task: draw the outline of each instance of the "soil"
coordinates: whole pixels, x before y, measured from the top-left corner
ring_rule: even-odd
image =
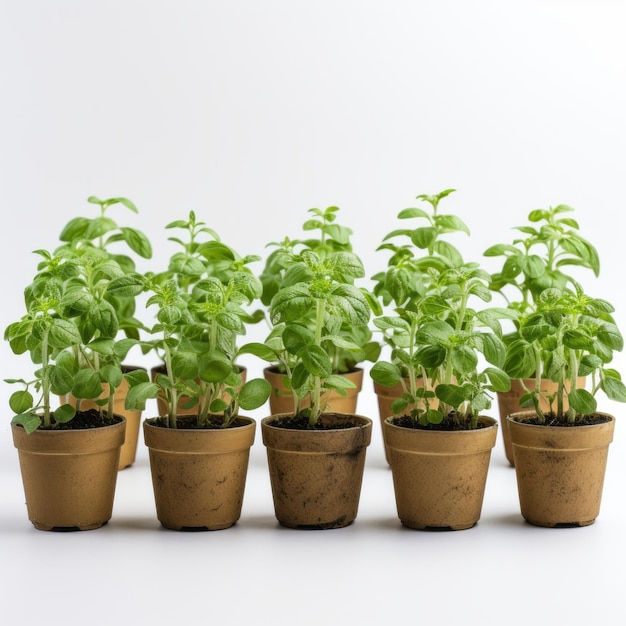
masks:
[[[411,416],[407,415],[396,417],[391,422],[397,426],[419,430],[440,431],[462,431],[471,430],[469,421],[461,420],[455,412],[451,412],[446,416],[440,424],[434,424],[422,425],[415,421]],[[479,422],[476,427],[478,429],[485,428],[485,425]]]
[[[557,415],[553,412],[545,413],[545,422],[542,422],[537,416],[533,417],[525,418],[522,420],[515,420],[534,425],[539,425],[563,427],[570,427],[596,425],[610,421],[609,416],[595,414],[589,415],[578,416],[574,422],[564,421],[564,418],[557,418]]]
[[[70,430],[96,428],[110,426],[119,423],[123,418],[116,415],[110,417],[107,413],[102,413],[96,409],[87,409],[89,410],[77,412],[74,418],[68,422],[64,423],[54,423],[47,430]]]
[[[222,428],[222,420],[223,416],[213,416],[211,423],[201,428],[197,423],[197,415],[183,415],[181,416],[177,416],[176,425],[177,429],[193,429],[214,430],[218,430]],[[159,417],[151,420],[150,423],[158,427],[168,428],[168,417]],[[235,419],[229,428],[233,428],[247,425],[247,423],[241,420]]]
[[[309,420],[307,416],[298,415],[283,417],[279,419],[271,420],[267,425],[278,428],[302,430],[334,430],[358,427],[362,425],[349,420],[342,419],[338,421],[326,419],[330,416],[337,415],[332,413],[327,413],[322,415],[315,425],[309,425]]]

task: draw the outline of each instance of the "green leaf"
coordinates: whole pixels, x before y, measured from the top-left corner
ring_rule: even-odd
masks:
[[[118,366],[111,365],[107,365],[102,367],[100,371],[100,376],[105,382],[109,384],[111,388],[116,389],[121,384],[124,377],[121,368]]]
[[[244,345],[239,349],[237,354],[251,354],[258,357],[267,362],[270,363],[277,361],[278,357],[276,351],[262,343],[256,342],[251,342]]]
[[[626,402],[626,387],[620,379],[612,377],[604,377],[600,386],[609,399],[618,402]]]
[[[61,319],[53,319],[49,334],[49,342],[52,347],[62,349],[83,343],[78,328],[74,323]]]
[[[141,275],[134,273],[114,279],[110,282],[107,288],[107,293],[115,297],[123,298],[124,297],[135,297],[142,293],[144,289],[144,280]]]
[[[51,392],[57,395],[64,395],[70,392],[74,384],[74,376],[66,369],[58,364],[56,365],[50,366],[49,372],[50,380]]]
[[[436,396],[442,401],[454,408],[456,408],[462,404],[467,398],[464,389],[455,384],[440,383],[435,389]]]
[[[105,337],[115,337],[118,331],[119,326],[116,312],[113,306],[106,300],[102,300],[101,302],[97,303],[94,302],[90,308],[89,315],[90,321],[94,326]]]
[[[356,384],[351,380],[346,377],[339,374],[332,374],[324,380],[324,387],[329,389],[333,389],[339,391],[347,389],[352,389],[356,388]]]
[[[74,379],[74,383],[72,389],[72,395],[80,399],[94,399],[98,397],[102,394],[103,390],[98,373],[92,370],[83,369],[78,371]]]
[[[585,389],[577,389],[569,392],[567,397],[570,406],[578,413],[585,415],[593,414],[597,408],[597,403],[593,395]]]
[[[424,218],[429,220],[430,218],[428,214],[424,210],[417,208],[408,208],[399,212],[397,216],[398,219],[405,219],[417,217]]]
[[[91,220],[84,217],[76,217],[71,220],[63,229],[58,238],[63,242],[72,242],[84,238],[86,232]]]
[[[70,421],[75,417],[76,413],[76,408],[69,404],[64,404],[54,410],[54,420],[58,423],[66,423]]]
[[[132,228],[125,227],[121,227],[120,230],[125,241],[132,250],[142,258],[150,259],[152,255],[152,250],[151,243],[145,235],[139,231]]]
[[[142,382],[137,384],[133,384],[128,391],[125,402],[125,408],[128,410],[144,410],[145,406],[146,400],[156,398],[160,390],[159,385],[151,382]]]
[[[286,349],[292,354],[297,355],[305,346],[315,344],[315,337],[314,333],[303,325],[293,324],[284,329],[282,336],[283,343]]]
[[[402,375],[400,369],[394,364],[382,361],[379,361],[372,366],[370,370],[370,377],[377,383],[387,387],[391,387],[400,382]]]
[[[313,305],[313,300],[310,294],[308,286],[301,283],[299,283],[277,292],[270,305],[270,316],[273,324],[284,322],[294,321],[302,317],[312,309]]]
[[[506,392],[510,390],[511,384],[510,377],[505,372],[498,368],[489,367],[485,369],[485,374],[487,375],[492,386],[496,392]]]
[[[201,355],[198,364],[198,374],[202,381],[213,383],[218,383],[224,381],[233,370],[233,366],[231,362],[226,356],[219,352],[214,351]]]
[[[34,401],[32,394],[26,390],[21,390],[16,392],[15,392],[10,396],[9,403],[11,410],[16,414],[25,413],[33,407]]]
[[[332,365],[327,353],[319,346],[315,345],[307,345],[302,350],[300,355],[304,366],[309,373],[314,376],[325,377],[329,376],[332,372]]]
[[[435,222],[440,228],[442,233],[463,232],[470,236],[470,231],[467,225],[459,218],[453,215],[437,215],[435,218]]]
[[[246,382],[241,388],[238,395],[239,403],[240,407],[245,410],[253,410],[263,405],[267,400],[272,392],[272,388],[269,382],[263,379],[258,378]]]
[[[430,247],[435,241],[437,236],[437,230],[432,227],[423,227],[414,230],[411,234],[411,240],[418,248],[422,249],[426,249]]]
[[[41,419],[36,415],[32,413],[25,413],[14,416],[11,423],[14,424],[18,424],[22,426],[27,434],[30,434],[39,428],[41,424]]]
[[[468,374],[472,372],[476,369],[478,362],[478,358],[475,351],[467,346],[456,346],[451,351],[451,360],[455,369],[462,374]]]
[[[303,388],[307,384],[309,377],[309,373],[303,363],[298,363],[294,368],[292,373],[291,384],[293,388],[297,390]]]
[[[506,357],[506,347],[503,341],[498,337],[490,333],[481,333],[480,337],[482,341],[482,351],[487,361],[493,365],[500,367],[504,365]]]

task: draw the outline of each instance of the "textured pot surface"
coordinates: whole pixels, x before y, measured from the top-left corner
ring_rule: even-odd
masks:
[[[124,437],[126,423],[123,419],[118,424],[97,428],[69,430],[37,430],[28,435],[21,426],[12,425],[13,440],[18,453],[29,519],[38,530],[90,530],[102,526],[111,518],[116,484],[120,452]]]
[[[514,458],[521,512],[525,520],[534,525],[547,527],[564,526],[584,526],[592,524],[599,514],[609,445],[613,438],[615,419],[605,414],[609,421],[595,425],[567,427],[535,425],[526,423],[522,420],[535,416],[533,412],[524,411],[510,415],[508,419]]]
[[[392,471],[398,516],[404,526],[417,529],[434,528],[445,528],[455,530],[471,528],[480,518],[491,452],[496,440],[498,424],[494,419],[485,416],[481,420],[485,427],[466,431],[435,431],[406,428],[394,425],[389,417],[384,422],[389,450],[389,460]]]
[[[357,515],[367,446],[371,443],[372,421],[364,416],[331,413],[322,415],[322,419],[328,423],[357,422],[355,427],[320,430],[308,430],[288,429],[273,426],[269,423],[284,416],[274,416],[263,419],[261,423],[263,442],[267,449],[268,464],[276,518],[284,526],[292,528],[326,529],[344,527],[353,522]]]
[[[520,380],[516,379],[511,379],[511,389],[507,392],[497,392],[500,420],[500,427],[507,460],[513,466],[514,462],[507,418],[508,415],[525,410],[520,405],[520,398],[527,393],[525,389],[534,390],[536,382],[534,378]],[[550,380],[542,379],[541,384],[542,393],[550,395],[556,393],[558,384]],[[548,412],[550,408],[548,401],[542,396],[540,400],[540,406],[542,410]],[[586,377],[581,377],[577,379],[577,387],[581,389],[585,387]],[[564,407],[569,407],[565,398]],[[566,381],[566,390],[570,387]]]
[[[129,410],[125,408],[125,404],[126,398],[129,388],[127,381],[123,380],[121,384],[116,388],[114,396],[114,404],[113,413],[124,416],[126,420],[126,429],[125,440],[120,452],[119,469],[124,469],[130,466],[135,462],[142,411],[138,410]],[[90,400],[81,400],[81,409],[94,408],[100,408],[95,402]],[[62,403],[69,403],[76,407],[76,399],[70,394],[60,397]],[[123,366],[125,372],[144,368],[129,366]],[[105,390],[101,397],[104,398],[108,396],[108,385],[102,384]]]
[[[173,429],[156,426],[154,419],[144,420],[143,427],[145,443],[149,449],[150,462],[157,518],[164,527],[176,530],[217,530],[230,527],[240,518],[245,488],[250,450],[255,438],[256,422],[250,418],[240,416],[237,420],[239,426],[223,429]]]
[[[346,373],[341,375],[354,383],[357,387],[345,390],[347,395],[342,396],[333,389],[322,395],[322,402],[327,403],[327,411],[330,412],[355,414],[356,410],[358,395],[362,389],[363,369],[356,369],[352,372]],[[271,415],[294,413],[294,403],[292,393],[285,388],[283,381],[284,375],[272,367],[268,367],[263,370],[265,379],[272,385],[272,392],[269,399]],[[302,408],[309,407],[308,399],[303,401]]]

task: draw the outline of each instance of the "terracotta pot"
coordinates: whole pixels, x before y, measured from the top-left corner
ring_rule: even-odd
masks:
[[[527,393],[525,389],[534,390],[536,381],[533,377],[528,379],[511,379],[511,389],[507,392],[498,392],[497,394],[499,409],[501,433],[505,451],[505,455],[511,466],[514,466],[514,462],[507,418],[510,414],[524,410],[520,405],[520,398]],[[546,394],[553,394],[557,392],[558,384],[550,380],[542,380],[542,391]],[[541,396],[540,405],[541,409],[545,411],[549,411],[550,407],[546,399]],[[577,388],[584,388],[586,380],[584,376],[577,378]],[[565,398],[564,407],[569,407]],[[566,391],[570,385],[566,383]]]
[[[594,522],[599,513],[609,446],[613,438],[615,420],[612,416],[601,413],[608,421],[594,425],[568,427],[535,425],[524,422],[535,415],[531,410],[509,415],[508,421],[514,457],[521,513],[525,520],[531,524],[545,527],[568,526],[587,526]]]
[[[177,415],[195,415],[198,413],[197,402],[189,407],[190,398],[187,396],[180,396],[178,402]],[[165,396],[160,393],[157,397],[157,410],[159,416],[166,416],[168,411],[167,402]],[[153,367],[151,370],[151,380],[154,382],[157,375],[166,373],[166,369],[164,364]],[[247,368],[238,365],[242,381],[242,386],[246,381]],[[224,400],[229,403],[230,399],[229,394],[224,394]]]
[[[101,527],[111,518],[114,498],[120,452],[124,437],[126,421],[119,415],[119,423],[106,427],[69,430],[37,430],[29,434],[20,426],[12,425],[13,440],[18,453],[29,519],[38,530],[89,530]]]
[[[341,375],[355,383],[355,388],[345,389],[347,395],[343,396],[335,391],[331,390],[322,395],[322,401],[327,403],[327,412],[346,413],[354,414],[357,406],[358,395],[362,388],[363,370],[358,368],[353,371]],[[295,407],[291,391],[285,388],[283,381],[284,375],[280,373],[276,367],[266,367],[263,371],[265,379],[272,385],[272,392],[269,399],[271,415],[288,414],[293,415]],[[303,409],[309,406],[309,402],[306,398],[301,405]]]
[[[387,418],[384,423],[389,449],[389,459],[392,471],[398,517],[404,526],[417,529],[440,528],[459,530],[470,528],[475,525],[480,518],[491,452],[496,440],[498,423],[491,417],[481,417],[480,422],[485,426],[474,430],[456,431],[439,431],[408,428],[394,425],[391,418]]]
[[[253,419],[240,416],[232,427],[222,429],[168,428],[155,425],[158,418],[152,418],[144,421],[143,426],[145,443],[148,447],[157,518],[164,527],[176,530],[218,530],[230,527],[240,518],[247,474],[250,448],[254,442],[256,423]]]
[[[338,425],[353,421],[357,426],[319,430],[302,430],[281,428],[271,424],[275,421],[291,415],[278,415],[264,418],[261,423],[263,442],[267,449],[268,464],[276,518],[281,525],[291,528],[314,529],[328,529],[345,527],[354,521],[357,514],[367,447],[371,442],[372,421],[368,418],[356,415],[329,413],[320,418],[325,424]]]
[[[129,410],[125,408],[125,402],[129,387],[127,382],[124,379],[121,384],[116,388],[114,396],[114,413],[123,416],[126,420],[126,431],[125,440],[120,452],[119,469],[121,470],[131,466],[135,462],[142,411],[138,410]],[[88,400],[81,400],[81,409],[96,408],[100,408],[94,401]],[[76,399],[70,394],[60,397],[61,402],[71,404],[76,407]],[[126,372],[146,369],[138,366],[123,366],[123,371]],[[103,383],[104,392],[100,397],[105,399],[108,395],[108,385]]]

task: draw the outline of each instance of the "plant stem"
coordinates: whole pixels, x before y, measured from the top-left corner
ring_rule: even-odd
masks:
[[[314,376],[314,387],[311,393],[311,411],[309,419],[309,425],[314,426],[317,422],[321,413],[321,376]],[[321,345],[321,340],[323,327],[325,306],[325,301],[317,298],[316,305],[315,345]]]

